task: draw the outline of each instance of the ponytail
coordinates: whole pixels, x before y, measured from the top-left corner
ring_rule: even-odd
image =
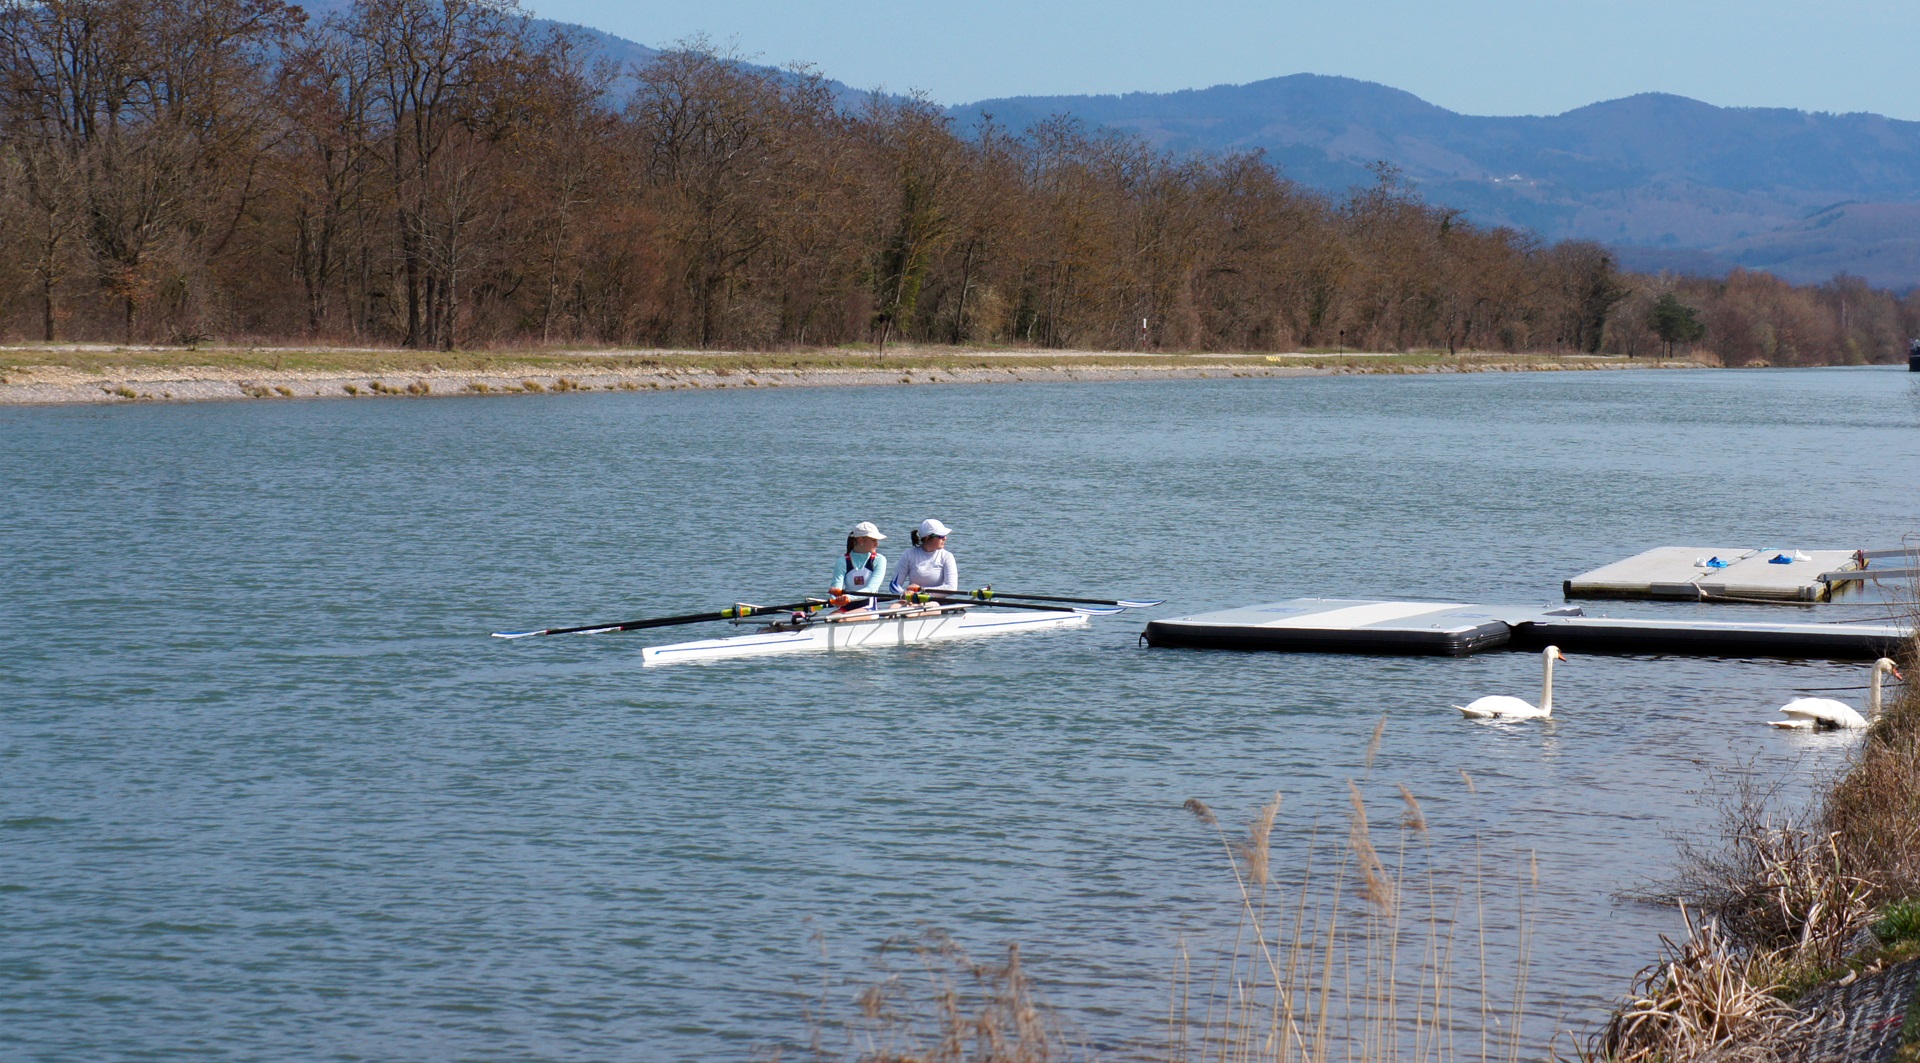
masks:
[[[912,546],[918,549],[921,545],[921,534],[917,528],[910,531],[910,537]]]
[[[855,536],[849,535],[846,541],[845,553],[849,556],[853,553],[855,544]]]

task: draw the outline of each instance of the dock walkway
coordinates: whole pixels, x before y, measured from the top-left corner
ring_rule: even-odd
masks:
[[[1571,652],[1869,660],[1898,652],[1914,635],[1905,623],[1827,623],[1588,617],[1580,607],[1495,607],[1463,603],[1301,598],[1280,602],[1150,621],[1143,636],[1151,646],[1164,647],[1428,656],[1463,656],[1494,649],[1532,650],[1551,644]]]
[[[1858,570],[1864,559],[1858,551],[1761,548],[1737,549],[1669,546],[1655,548],[1563,581],[1566,598],[1816,602],[1828,600],[1834,587],[1827,574]]]

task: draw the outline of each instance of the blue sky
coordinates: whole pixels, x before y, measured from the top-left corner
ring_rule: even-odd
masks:
[[[522,0],[536,15],[593,26],[656,47],[702,33],[766,64],[810,61],[829,76],[860,88],[921,89],[943,104],[1014,95],[1166,91],[1304,72],[1342,75],[1389,84],[1456,111],[1474,114],[1548,114],[1643,91],[1667,91],[1725,106],[1778,106],[1827,111],[1867,111],[1920,120],[1920,2],[1884,0],[1585,0],[1406,0],[1177,2],[1173,0],[876,2],[869,0]]]

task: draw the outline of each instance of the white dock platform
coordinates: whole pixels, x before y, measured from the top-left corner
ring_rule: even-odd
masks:
[[[1658,547],[1566,580],[1563,586],[1566,598],[1782,602],[1817,602],[1829,600],[1836,582],[1830,576],[1857,570],[1861,562],[1857,550],[1797,550],[1793,548],[1748,548]]]
[[[1462,656],[1493,649],[1537,650],[1551,643],[1569,652],[1868,660],[1904,652],[1913,639],[1912,625],[1902,622],[1852,623],[1759,622],[1583,616],[1580,607],[1498,607],[1457,603],[1305,598],[1148,622],[1144,636],[1150,645],[1161,647],[1292,652]]]
[[[1460,603],[1304,598],[1189,616],[1153,620],[1144,633],[1150,645],[1279,651],[1463,656],[1506,644],[1519,624],[1548,615],[1578,615],[1579,608],[1501,608]]]

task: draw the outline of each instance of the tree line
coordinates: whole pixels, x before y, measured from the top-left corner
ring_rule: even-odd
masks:
[[[1675,300],[1705,332],[1682,330],[1730,362],[1891,361],[1920,328],[1920,303],[1847,279],[1798,287],[1755,273],[1708,281],[1629,274],[1600,245],[1475,224],[1447,207],[1426,203],[1387,165],[1370,185],[1335,198],[1296,185],[1260,154],[1179,156],[1061,117],[1016,134],[989,121],[963,131],[926,98],[871,96],[851,105],[814,69],[767,70],[695,41],[632,70],[613,70],[567,32],[542,30],[508,0],[364,0],[319,19],[277,0],[0,0],[0,332],[15,338],[179,342],[210,338],[398,345],[431,349],[536,344],[769,348],[850,343],[941,342],[1105,349],[1547,350],[1652,354],[1673,341]]]

